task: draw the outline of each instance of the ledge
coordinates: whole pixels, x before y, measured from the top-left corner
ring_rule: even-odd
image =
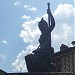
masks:
[[[33,73],[8,73],[5,75],[75,75],[72,73],[68,73],[56,72],[36,72],[38,73],[35,72]]]
[[[67,73],[59,72],[33,72],[27,73],[29,72],[24,73],[26,72],[20,73],[6,73],[5,71],[1,70],[0,71],[0,75],[75,75],[75,74],[71,73]]]

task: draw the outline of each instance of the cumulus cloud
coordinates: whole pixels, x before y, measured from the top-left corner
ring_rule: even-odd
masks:
[[[74,6],[67,4],[63,4],[65,5],[59,4],[57,8],[54,12],[55,22],[56,20],[56,26],[52,34],[53,34],[52,37],[53,39],[52,40],[54,44],[53,45],[55,48],[57,52],[58,50],[58,49],[62,43],[66,44],[66,45],[70,46],[72,40],[74,40],[74,15],[75,11],[74,13],[75,8],[72,7]]]
[[[9,43],[5,40],[3,40],[2,43],[7,44]]]
[[[38,9],[35,7],[30,6],[32,5],[24,5],[24,8],[31,11],[36,11]]]
[[[18,1],[13,4],[16,6],[20,5],[22,4]]]
[[[66,23],[70,25],[70,24],[74,24],[74,9],[72,5],[67,4],[61,5],[63,4],[59,4],[59,5],[55,11],[54,10],[54,15],[56,19],[57,23]],[[60,18],[60,22],[59,20]]]
[[[40,33],[40,32],[38,28],[38,23],[40,19],[40,17],[39,19],[38,17],[34,20],[27,21],[22,24],[22,27],[25,29],[21,31],[20,37],[23,38],[24,42],[27,43],[35,45],[39,43],[37,43]],[[26,37],[26,38],[25,39],[25,37]],[[36,39],[35,40],[35,38],[36,38]]]
[[[75,10],[72,5],[67,4],[61,5],[63,4],[59,4],[57,8],[54,12],[53,15],[55,19],[56,23],[56,25],[53,31],[52,32],[52,45],[54,48],[56,53],[56,51],[59,51],[60,45],[63,43],[69,46],[70,46],[71,41],[74,40],[74,10]],[[13,69],[13,71],[20,71],[20,66],[21,68],[25,61],[24,58],[28,53],[30,53],[35,49],[36,49],[39,43],[38,41],[41,33],[39,29],[38,28],[38,22],[42,19],[38,17],[33,20],[30,20],[23,23],[22,26],[24,29],[20,31],[22,32],[20,33],[19,37],[20,35],[21,39],[22,37],[24,42],[30,44],[24,49],[26,50],[22,50],[17,56],[17,59],[12,63]],[[47,14],[44,14],[43,16],[46,21],[47,21]],[[26,68],[26,63],[22,70],[23,71],[27,71]]]
[[[20,18],[28,20],[32,17],[24,15]]]

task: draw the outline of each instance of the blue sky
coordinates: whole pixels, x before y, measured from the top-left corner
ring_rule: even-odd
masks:
[[[63,8],[67,9],[74,8],[75,10],[74,4],[74,0],[0,0],[0,69],[2,69],[7,72],[20,71],[17,69],[22,66],[22,65],[21,64],[16,65],[17,61],[16,63],[17,59],[19,62],[19,56],[21,57],[22,52],[24,55],[26,50],[26,49],[30,49],[31,46],[33,50],[34,49],[33,47],[34,45],[37,46],[36,40],[37,40],[38,42],[38,38],[36,39],[36,36],[39,37],[39,35],[40,33],[35,32],[39,30],[37,28],[36,26],[38,25],[38,21],[40,21],[40,17],[44,16],[47,21],[46,11],[47,13],[47,2],[50,2],[51,4],[51,10],[54,14],[54,16],[56,20],[58,23],[59,24],[60,22],[64,24],[63,25],[64,29],[58,28],[57,28],[53,31],[55,31],[53,34],[56,36],[53,36],[53,38],[58,38],[52,41],[54,42],[55,40],[55,42],[60,43],[58,42],[56,41],[60,40],[63,44],[64,42],[69,36],[70,40],[71,41],[67,41],[69,42],[65,44],[69,44],[68,43],[70,44],[72,40],[75,40],[73,34],[74,36],[74,29],[70,29],[70,28],[74,28],[74,20],[73,22],[74,18],[74,14],[71,10],[69,15],[66,10],[65,10],[68,15],[69,16],[73,19],[68,19],[68,22],[65,18],[65,21],[62,16],[61,21],[59,21],[60,19],[60,16],[58,16],[59,18],[57,18],[57,16],[58,12],[59,14],[61,13],[57,10],[61,8],[58,8],[59,5],[63,10]],[[62,38],[61,40],[60,37],[56,35],[57,33],[60,35],[61,33],[60,33],[57,31],[56,30],[59,29],[60,31],[61,32],[61,30],[63,30],[64,36],[66,36],[66,37],[62,42]],[[26,31],[30,30],[28,31],[37,30],[32,32],[28,32]],[[29,25],[27,28],[25,25],[25,24],[29,24]],[[67,27],[66,31],[64,31],[65,29],[65,27]],[[70,34],[72,31],[72,37]],[[69,26],[72,24],[72,27]],[[56,46],[55,45],[56,43],[52,45]],[[56,49],[55,50],[59,49],[55,47]],[[73,14],[72,16],[71,13],[73,13]],[[66,16],[65,14],[64,18]],[[34,26],[31,25],[34,24]],[[62,43],[58,44],[60,45]],[[29,30],[28,27],[30,28]],[[59,27],[58,25],[57,27]],[[56,34],[55,32],[56,32],[57,32]],[[20,67],[19,65],[20,65],[21,65]],[[66,7],[67,5],[67,8]]]

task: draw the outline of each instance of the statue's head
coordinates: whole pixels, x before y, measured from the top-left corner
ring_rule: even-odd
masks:
[[[48,31],[48,25],[46,21],[42,18],[38,25],[39,28],[42,33],[46,31],[47,29]]]

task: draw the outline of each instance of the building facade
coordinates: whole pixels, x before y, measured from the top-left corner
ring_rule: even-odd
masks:
[[[66,72],[67,74],[67,72],[71,73],[75,73],[75,47],[71,47],[66,49],[65,49],[55,53],[53,57],[53,62],[56,66],[58,72]]]

